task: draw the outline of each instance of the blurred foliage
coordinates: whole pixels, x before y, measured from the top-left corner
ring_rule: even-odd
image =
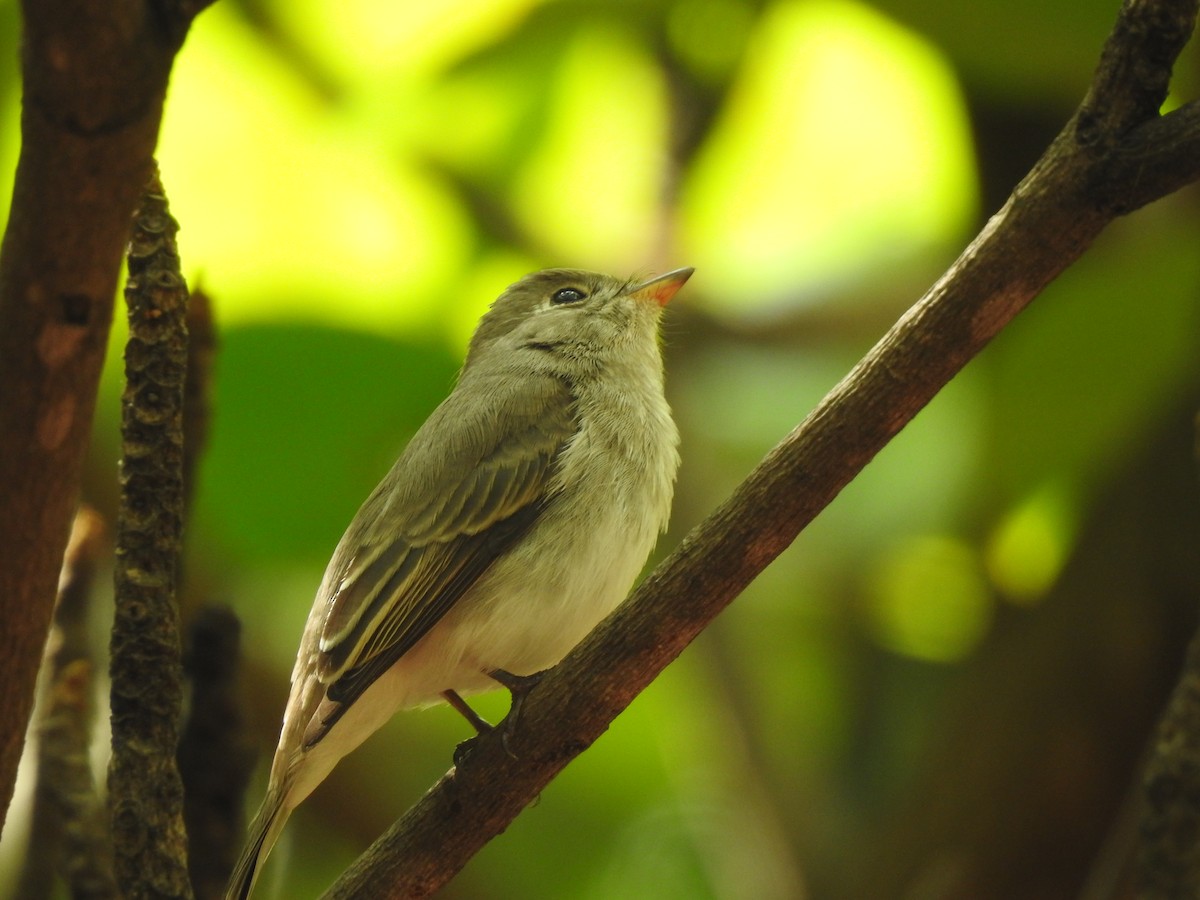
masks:
[[[668,383],[684,437],[680,487],[664,553],[719,502],[955,257],[1081,98],[1118,4],[1061,0],[948,4],[926,0],[462,0],[426,5],[364,0],[222,0],[199,19],[172,77],[160,158],[186,265],[214,296],[221,330],[213,429],[190,526],[189,603],[229,601],[245,620],[247,703],[265,758],[273,743],[299,632],[328,554],[357,506],[450,384],[475,320],[507,283],[545,264],[628,272],[694,264],[698,273],[667,313]],[[1197,503],[1186,421],[1197,399],[1198,221],[1194,189],[1121,221],[924,411],[702,638],[445,891],[445,897],[701,898],[1074,896],[1108,828],[1193,620],[1195,565],[1177,547],[1195,534]],[[296,815],[273,869],[280,896],[313,896],[445,769],[466,728],[448,709],[402,715],[347,761]],[[101,508],[113,504],[122,328],[115,328],[86,491]],[[0,189],[9,190],[18,139],[17,4],[0,0]],[[1175,90],[1195,97],[1196,51],[1181,63]],[[1123,496],[1172,498],[1139,519]],[[1030,823],[1055,823],[1058,837],[1030,847]],[[1170,472],[1176,493],[1150,493],[1149,473]],[[505,696],[482,698],[485,716],[503,716]],[[20,835],[7,834],[6,860],[18,855]]]

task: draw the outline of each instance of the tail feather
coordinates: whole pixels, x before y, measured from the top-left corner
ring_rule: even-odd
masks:
[[[225,900],[248,900],[262,867],[276,842],[291,812],[291,807],[284,808],[285,791],[278,788],[270,788],[248,831],[248,838],[242,853],[232,873],[225,895]]]

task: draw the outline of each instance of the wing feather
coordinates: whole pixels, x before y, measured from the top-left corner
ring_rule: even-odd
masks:
[[[348,529],[329,567],[341,577],[327,578],[330,589],[319,644],[318,673],[327,686],[326,697],[304,737],[310,747],[337,721],[345,707],[429,631],[507,548],[524,534],[553,499],[550,493],[557,458],[577,429],[574,401],[566,384],[547,377],[523,386],[524,391],[496,392],[495,402],[485,410],[466,409],[452,393],[416,436]]]

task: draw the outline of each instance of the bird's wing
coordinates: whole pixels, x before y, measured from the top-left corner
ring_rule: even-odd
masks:
[[[494,391],[485,410],[463,404],[452,394],[419,431],[387,477],[366,502],[335,553],[326,582],[329,595],[319,642],[318,675],[327,686],[325,698],[304,738],[309,747],[325,734],[345,708],[438,622],[491,565],[529,529],[553,498],[547,493],[558,456],[577,430],[575,406],[567,385],[549,377],[521,385],[521,391]]]

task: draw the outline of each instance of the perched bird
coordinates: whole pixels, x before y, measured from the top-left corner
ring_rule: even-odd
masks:
[[[305,626],[266,794],[228,888],[227,898],[245,899],[292,810],[322,781],[339,761],[399,710],[447,700],[478,728],[486,727],[460,696],[504,684],[511,688],[556,663],[625,597],[668,519],[678,461],[678,434],[665,399],[658,326],[662,308],[693,273],[687,267],[638,283],[583,271],[553,269],[531,274],[512,285],[494,302],[477,327],[454,389],[423,425],[353,519],[333,553]]]

